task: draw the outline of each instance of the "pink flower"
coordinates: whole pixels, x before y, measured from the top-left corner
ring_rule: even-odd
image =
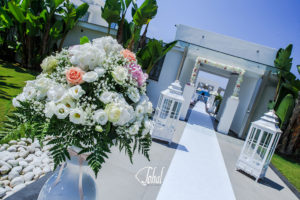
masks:
[[[127,49],[123,50],[122,49],[121,54],[122,54],[124,58],[126,58],[131,62],[135,62],[136,61],[136,57],[134,53]]]
[[[138,83],[139,86],[142,86],[145,82],[148,77],[148,74],[144,73],[143,72],[140,66],[135,63],[132,63],[124,67],[127,67],[133,79],[135,79]]]
[[[70,68],[70,69],[66,71],[66,78],[68,82],[69,83],[74,85],[81,84],[83,81],[83,77],[84,71],[83,71],[79,68],[77,67],[74,67]]]

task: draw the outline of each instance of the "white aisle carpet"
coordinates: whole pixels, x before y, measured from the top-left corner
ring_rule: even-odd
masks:
[[[164,200],[168,199],[173,200],[235,200],[235,197],[222,155],[210,116],[205,111],[205,104],[202,102],[198,102],[193,109],[190,116],[187,124],[185,128],[179,144],[185,146],[186,151],[177,150],[174,156],[156,200]]]

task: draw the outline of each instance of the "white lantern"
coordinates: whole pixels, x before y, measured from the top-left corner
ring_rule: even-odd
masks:
[[[276,115],[274,109],[264,114],[259,120],[252,123],[250,128],[242,150],[240,156],[236,165],[237,170],[241,170],[255,177],[256,182],[257,180],[265,176],[266,172],[282,132],[278,126],[278,119]]]
[[[182,88],[179,81],[177,79],[175,82],[170,85],[167,89],[161,92],[155,113],[153,118],[154,124],[155,122],[154,127],[152,133],[152,137],[163,141],[167,141],[170,144],[172,141],[173,136],[175,131],[175,127],[174,127],[179,118],[182,106],[184,99],[182,95]]]

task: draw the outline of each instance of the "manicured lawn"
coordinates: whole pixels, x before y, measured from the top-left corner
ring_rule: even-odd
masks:
[[[272,159],[272,163],[289,181],[291,183],[296,187],[299,192],[300,190],[300,163],[294,162],[289,159],[284,158],[276,154],[275,153]]]
[[[22,88],[24,87],[26,83],[25,81],[34,79],[37,73],[20,67],[19,66],[18,64],[14,64],[6,62],[0,59],[0,127],[1,125],[1,121],[5,120],[5,115],[9,113],[9,111],[13,109],[12,102],[11,103],[12,98],[22,92]]]

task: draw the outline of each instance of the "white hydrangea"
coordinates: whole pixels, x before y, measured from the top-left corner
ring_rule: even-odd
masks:
[[[85,94],[85,92],[80,85],[76,85],[76,86],[71,87],[68,91],[71,97],[78,100],[81,96]]]
[[[74,108],[76,109],[71,109],[69,117],[70,121],[74,123],[75,124],[82,124],[82,126],[85,122],[86,117],[86,113],[80,108]]]
[[[88,69],[92,70],[96,67],[100,65],[102,61],[105,56],[105,51],[101,49],[95,47],[90,43],[86,43],[82,45],[77,45],[70,48],[69,47],[69,52],[71,55],[70,62],[74,65],[76,65],[82,68],[82,69],[86,71]]]
[[[110,55],[108,54],[115,52],[119,52],[124,49],[123,48],[116,40],[109,36],[104,37],[98,38],[93,40],[93,45],[98,48],[98,49],[103,50],[106,52],[106,55]]]
[[[26,100],[26,98],[25,98],[23,93],[22,93],[18,95],[14,98],[13,97],[12,103],[14,107],[20,107],[21,106],[20,102],[22,102]]]
[[[34,96],[35,98],[37,94],[37,90],[33,87],[29,86],[27,86],[23,88],[23,95],[25,99],[30,100],[34,98]]]
[[[153,121],[149,120],[145,120],[144,122],[144,126],[145,128],[143,130],[142,134],[144,135],[150,132],[151,134],[151,130],[152,130],[154,126]]]
[[[47,94],[48,90],[51,86],[52,84],[53,86],[53,82],[51,81],[52,80],[43,76],[42,76],[36,80],[35,83],[35,87],[37,90],[37,95],[39,99],[45,97]]]

